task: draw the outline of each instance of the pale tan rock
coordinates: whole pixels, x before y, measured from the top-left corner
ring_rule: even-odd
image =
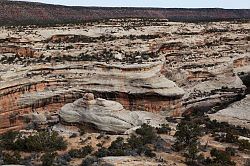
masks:
[[[86,99],[79,99],[72,103],[67,104],[60,109],[59,115],[64,122],[71,123],[87,123],[92,124],[100,130],[122,133],[130,129],[140,126],[144,123],[147,123],[153,126],[157,127],[161,124],[166,123],[166,121],[163,116],[158,115],[153,113],[142,111],[129,111],[125,110],[121,104],[117,102],[99,98],[88,103],[82,101]]]
[[[245,127],[249,129],[250,129],[250,95],[247,95],[245,98],[228,106],[227,108],[223,109],[218,112],[214,114],[209,114],[209,116],[211,119],[215,119],[221,122],[227,122],[234,125],[239,126]]]
[[[118,166],[124,166],[122,165],[131,166],[136,166],[134,165],[141,166],[157,166],[162,164],[164,164],[156,161],[154,161],[154,160],[142,157],[123,156],[118,157],[112,156],[108,157],[104,157],[100,159],[99,164],[110,164]],[[164,163],[166,165],[168,164]]]

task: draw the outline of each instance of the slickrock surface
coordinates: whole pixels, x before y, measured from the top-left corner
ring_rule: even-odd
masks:
[[[249,129],[250,129],[250,95],[247,95],[246,98],[245,98],[240,101],[236,102],[232,104],[228,107],[214,114],[211,114],[209,115],[211,119],[215,119],[222,122],[227,122],[234,125],[239,126],[245,127]]]
[[[166,163],[157,162],[146,158],[131,157],[127,156],[115,157],[111,156],[113,157],[105,157],[100,159],[100,164],[109,164],[113,165],[120,166],[124,165],[129,166],[141,165],[146,166],[157,166],[163,164],[165,164],[166,166]],[[171,166],[171,164],[167,164],[167,165]]]
[[[247,94],[250,94],[250,53],[246,53],[248,54],[244,54],[240,57],[234,61],[234,69],[235,73],[237,73],[247,87],[248,88],[247,90]]]
[[[63,105],[70,103],[82,97],[85,92],[93,92],[97,98],[102,98],[119,102],[128,110],[139,111],[160,112],[172,116],[178,116],[182,113],[205,107],[212,107],[231,102],[244,95],[246,87],[236,73],[242,73],[239,64],[244,56],[249,56],[249,22],[243,22],[182,23],[159,20],[123,19],[119,20],[112,19],[105,22],[95,22],[78,25],[47,27],[30,26],[26,27],[0,27],[0,133],[12,129],[19,129],[24,127],[22,115],[34,112],[58,112]],[[248,69],[248,63],[243,67]]]
[[[61,119],[65,122],[70,123],[85,123],[90,124],[98,129],[98,130],[114,132],[123,133],[128,130],[133,128],[138,127],[145,123],[149,123],[152,126],[158,127],[162,124],[166,123],[164,117],[156,114],[144,111],[133,111],[125,110],[121,104],[117,102],[103,99],[101,98],[94,99],[94,95],[91,93],[86,93],[82,99],[79,99],[72,103],[67,104],[60,109],[59,115]]]

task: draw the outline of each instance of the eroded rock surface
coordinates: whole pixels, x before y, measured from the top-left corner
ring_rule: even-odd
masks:
[[[18,127],[23,122],[18,118],[20,114],[26,114],[30,112],[51,111],[57,111],[60,107],[66,103],[71,102],[78,98],[82,97],[83,92],[94,92],[97,96],[118,101],[122,103],[126,109],[132,110],[139,110],[153,112],[165,112],[169,114],[175,114],[175,112],[181,112],[181,99],[185,92],[173,82],[163,76],[160,72],[162,66],[162,62],[152,62],[152,63],[137,65],[110,65],[103,63],[91,63],[64,65],[60,65],[52,67],[40,66],[37,69],[28,67],[29,68],[23,68],[22,71],[17,71],[3,74],[1,78],[5,79],[0,86],[0,92],[2,97],[0,101],[1,118],[7,120],[0,121],[2,130],[13,125]],[[10,117],[15,119],[11,122],[7,121]]]
[[[230,105],[230,106],[214,114],[209,114],[209,115],[211,119],[215,119],[221,122],[227,122],[234,125],[248,128],[249,130],[250,128],[250,95],[247,95],[246,98],[243,99]]]
[[[237,73],[243,82],[247,87],[247,93],[250,94],[250,53],[247,53],[240,56],[240,57],[235,60],[234,61],[234,69],[235,73]]]
[[[221,22],[199,23],[180,23],[163,20],[158,21],[153,19],[149,21],[141,19],[112,19],[102,23],[92,22],[80,25],[49,27],[39,27],[31,26],[14,28],[0,27],[0,129],[0,133],[12,129],[19,129],[24,127],[22,115],[34,112],[42,112],[47,111],[56,112],[64,105],[82,97],[85,92],[92,92],[98,97],[119,102],[128,110],[138,110],[154,112],[163,112],[167,115],[174,116],[179,116],[184,112],[190,112],[196,109],[201,110],[230,103],[244,96],[246,88],[241,79],[248,80],[249,56],[249,22]]]
[[[166,121],[163,116],[149,112],[143,111],[131,111],[125,110],[121,104],[117,102],[103,99],[101,98],[94,99],[94,95],[90,93],[86,93],[83,98],[79,99],[72,103],[67,104],[60,109],[59,115],[61,119],[65,122],[70,123],[85,123],[90,124],[100,130],[114,132],[122,133],[130,129],[140,126],[145,123],[148,123],[153,126],[157,127],[161,124],[164,124]]]

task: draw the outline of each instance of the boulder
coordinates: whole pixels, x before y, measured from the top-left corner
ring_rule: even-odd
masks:
[[[163,116],[149,112],[143,111],[131,111],[125,110],[123,106],[119,103],[115,101],[106,100],[101,98],[93,99],[93,93],[86,93],[83,98],[79,99],[72,103],[67,104],[62,107],[59,113],[60,118],[65,122],[70,123],[84,123],[93,124],[97,129],[105,131],[123,133],[132,128],[135,128],[136,126],[140,126],[144,123],[147,123],[153,126],[158,126],[166,122]]]

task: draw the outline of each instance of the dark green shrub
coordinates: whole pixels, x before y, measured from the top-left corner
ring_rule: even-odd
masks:
[[[13,144],[15,140],[19,135],[19,133],[15,131],[10,131],[5,133],[1,136],[0,137],[0,147],[4,149],[11,150],[13,148]]]
[[[174,147],[174,149],[178,151],[183,150],[185,150],[185,148],[194,144],[196,144],[199,137],[200,135],[201,137],[201,129],[198,125],[191,123],[181,123],[177,125],[177,132],[175,133],[176,141],[173,147]]]
[[[144,144],[152,143],[157,137],[156,133],[155,128],[152,127],[152,126],[145,124],[144,124],[138,129],[136,129],[136,134],[137,134],[141,136],[141,140],[143,143]]]
[[[160,128],[156,128],[157,132],[157,134],[169,134],[171,130],[171,129],[168,124],[162,124]]]
[[[231,158],[229,154],[224,151],[220,151],[216,149],[212,149],[210,153],[213,158],[212,161],[212,163],[219,165],[232,166],[236,165],[235,164],[232,160],[231,162]]]
[[[144,153],[144,155],[151,158],[156,157],[156,154],[154,153],[153,152],[150,148],[146,147],[143,153]]]
[[[68,155],[69,153],[70,157],[74,158],[78,158],[79,154],[80,153],[78,149],[71,149],[70,151],[69,149]],[[80,158],[80,157],[79,156],[79,158]]]
[[[109,156],[122,156],[126,155],[125,149],[126,151],[127,147],[127,144],[124,143],[124,138],[120,137],[119,137],[114,141],[113,141],[108,149],[109,152],[108,153]]]
[[[186,163],[194,163],[192,164],[196,163],[197,155],[199,151],[197,147],[197,145],[193,144],[195,145],[191,145],[187,148],[187,152],[183,155],[186,157]]]
[[[99,143],[95,146],[100,147],[102,147],[102,145],[103,144]]]
[[[142,143],[141,137],[137,136],[133,134],[128,138],[128,140],[127,141],[129,146],[133,149],[139,148],[143,146],[143,141]]]
[[[231,147],[227,147],[225,150],[226,153],[231,156],[235,156],[236,152],[236,150],[235,149]]]
[[[240,150],[250,150],[250,144],[248,140],[240,140],[238,141],[239,149]]]
[[[2,154],[4,164],[20,164],[21,160],[21,156],[20,153],[15,151],[13,154],[7,153],[3,153],[3,156]]]
[[[127,140],[127,142],[124,141],[124,138],[120,137],[119,136],[116,140],[111,143],[110,147],[106,148],[103,147],[98,150],[95,154],[96,157],[113,156],[119,156],[138,155],[144,155],[148,157],[154,157],[157,155],[146,145],[155,143],[158,139],[155,128],[152,127],[146,124],[143,124],[140,128],[136,130],[136,134],[132,134]]]
[[[67,153],[71,156],[69,157],[76,158],[83,158],[85,157],[93,151],[93,147],[88,145],[89,146],[86,146],[80,149],[72,149]]]
[[[94,164],[94,163],[98,161],[99,160],[95,157],[87,157],[87,158],[83,160],[81,166],[90,166]]]
[[[108,156],[109,152],[107,148],[103,147],[99,149],[94,155],[99,158]]]
[[[219,134],[216,135],[215,133],[215,140],[221,142],[233,143],[237,143],[238,141],[238,136],[237,135],[233,135],[230,131],[229,133],[222,134],[218,135]]]
[[[54,163],[55,158],[58,154],[54,152],[49,152],[45,153],[41,158],[42,164],[42,166],[53,166],[53,161]]]
[[[48,133],[50,132],[40,132],[36,134],[23,139],[19,139],[14,143],[17,144],[24,144],[25,146],[24,151],[31,151],[29,152],[36,151],[51,151],[60,150],[64,150],[67,148],[67,144],[63,139],[62,137],[57,134],[59,133],[54,132]],[[20,150],[22,150],[21,148]]]
[[[25,151],[29,152],[38,151],[36,152],[44,151],[48,151],[63,150],[67,148],[67,144],[63,139],[63,137],[59,136],[58,133],[54,132],[48,132],[42,131],[44,132],[39,132],[34,134],[27,137],[21,137],[21,135],[15,132],[11,132],[4,134],[1,138],[2,146],[6,149],[10,150]]]
[[[86,132],[84,128],[82,127],[80,127],[79,130],[80,136],[84,135]]]

